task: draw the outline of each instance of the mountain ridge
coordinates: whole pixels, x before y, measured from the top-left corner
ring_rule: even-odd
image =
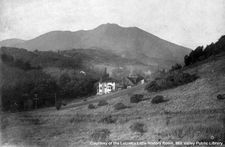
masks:
[[[26,40],[15,38],[10,38],[12,39],[7,39],[0,41],[0,46],[13,46],[17,44],[25,42]]]
[[[23,42],[18,44],[13,44],[12,47],[23,48],[30,50],[39,50],[44,51],[51,50],[55,51],[59,50],[82,49],[88,49],[99,48],[112,51],[124,57],[132,59],[144,60],[147,64],[152,65],[151,58],[155,58],[159,59],[163,61],[167,61],[171,60],[171,65],[175,63],[183,63],[183,57],[191,51],[191,50],[187,48],[170,42],[160,38],[137,27],[123,27],[117,24],[106,23],[108,24],[103,24],[91,30],[67,31],[52,31],[41,35],[37,37]]]

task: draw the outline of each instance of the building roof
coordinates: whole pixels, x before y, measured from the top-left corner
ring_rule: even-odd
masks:
[[[116,80],[110,77],[104,77],[106,78],[101,78],[99,82],[118,82]]]
[[[129,81],[132,85],[136,85],[137,84],[142,80],[145,78],[141,76],[130,76],[126,78],[128,81],[129,79]]]

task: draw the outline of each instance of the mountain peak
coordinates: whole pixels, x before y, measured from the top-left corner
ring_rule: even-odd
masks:
[[[96,29],[103,29],[116,28],[123,28],[117,24],[113,23],[105,23],[107,24],[102,24],[97,27]]]

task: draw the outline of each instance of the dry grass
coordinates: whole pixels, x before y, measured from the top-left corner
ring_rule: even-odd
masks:
[[[98,129],[94,130],[94,131],[91,135],[91,140],[97,142],[101,142],[99,141],[103,142],[107,141],[111,132],[107,129]]]
[[[97,105],[98,106],[103,106],[108,105],[108,102],[105,100],[100,100]]]
[[[130,127],[131,131],[136,132],[143,134],[143,133],[147,132],[147,129],[145,124],[144,123],[137,122],[133,123]]]
[[[114,117],[111,116],[113,115],[108,115],[106,116],[105,116],[98,121],[101,123],[105,123],[109,124],[116,123],[117,119]]]
[[[193,125],[182,126],[170,129],[165,132],[164,131],[164,135],[169,137],[173,140],[187,140],[192,139],[192,141],[205,141],[210,142],[214,141],[221,142],[225,142],[225,130],[219,126],[206,126],[205,124],[201,125],[191,124]]]

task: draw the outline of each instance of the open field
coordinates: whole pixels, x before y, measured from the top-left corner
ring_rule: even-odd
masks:
[[[166,90],[159,92],[147,93],[144,89],[144,85],[121,91],[107,95],[88,98],[87,101],[79,101],[70,104],[58,111],[53,108],[48,108],[27,112],[17,113],[11,114],[1,113],[1,142],[3,146],[11,145],[20,146],[56,146],[60,147],[67,146],[91,146],[91,140],[95,141],[96,136],[100,135],[95,130],[102,129],[108,129],[106,135],[99,140],[102,141],[112,141],[116,142],[123,141],[163,142],[188,141],[206,141],[225,142],[225,100],[218,100],[216,95],[225,93],[225,60],[224,56],[219,56],[215,59],[191,68],[185,69],[186,72],[195,73],[200,77],[194,82],[171,89]],[[135,93],[140,93],[144,94],[145,100],[138,103],[130,103],[129,97]],[[159,104],[152,104],[151,99],[157,95],[163,95],[167,101]],[[102,106],[98,106],[94,109],[88,109],[88,104],[92,103],[95,105],[102,99],[106,100],[109,105]],[[129,107],[121,110],[115,110],[113,106],[120,101]],[[138,122],[144,125],[143,129],[137,129],[133,131],[130,126]],[[105,122],[100,120],[110,116],[110,120]],[[208,145],[200,145],[203,146],[210,146]]]

